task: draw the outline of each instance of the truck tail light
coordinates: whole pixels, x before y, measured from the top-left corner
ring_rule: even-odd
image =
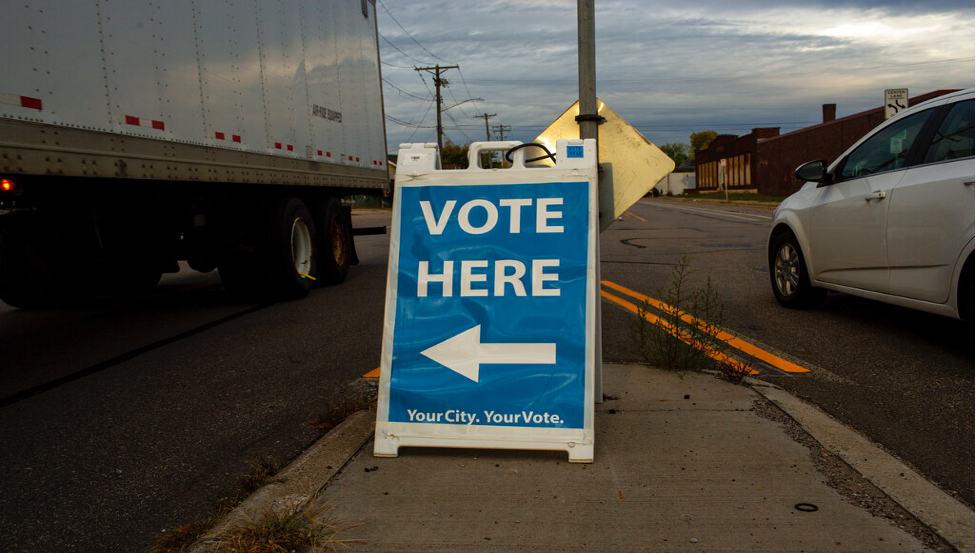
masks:
[[[8,179],[0,179],[0,192],[13,193],[18,192],[18,188],[16,184],[12,180]]]

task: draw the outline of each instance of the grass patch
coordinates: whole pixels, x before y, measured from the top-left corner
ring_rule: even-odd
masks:
[[[692,272],[686,255],[679,262],[672,270],[671,281],[667,287],[659,288],[656,296],[661,300],[653,304],[646,300],[638,308],[638,316],[629,332],[633,346],[645,364],[654,367],[681,372],[688,370],[716,370],[720,377],[739,384],[749,372],[749,367],[727,355],[728,346],[720,329],[723,322],[723,306],[712,284],[711,279],[707,278],[704,286],[696,286],[691,283]]]
[[[281,464],[273,460],[266,459],[249,463],[249,471],[243,475],[239,475],[237,480],[241,491],[235,496],[212,498],[207,501],[211,504],[211,514],[204,519],[166,530],[152,547],[151,552],[184,552],[239,505],[250,494],[262,486],[273,481],[275,476],[281,469]]]
[[[753,193],[729,192],[729,201],[745,201],[768,202],[781,202],[787,197],[764,195]],[[726,200],[726,194],[723,192],[717,192],[713,193],[703,193],[691,194],[686,197],[696,199],[701,199]]]
[[[228,552],[280,552],[319,551],[325,548],[333,550],[340,546],[354,542],[361,542],[356,539],[341,539],[335,538],[339,533],[356,526],[346,524],[332,512],[331,508],[318,502],[313,498],[307,504],[289,506],[279,511],[271,510],[242,525],[232,528],[218,536],[218,550]]]
[[[323,508],[295,508],[288,512],[268,515],[248,526],[252,531],[238,530],[232,541],[222,545],[225,551],[258,552],[281,552],[295,550],[289,545],[298,540],[303,546],[298,548],[314,548],[316,544],[328,547],[352,541],[335,541],[333,536],[340,528]],[[184,552],[225,517],[251,494],[265,485],[276,481],[276,476],[283,468],[282,464],[272,459],[264,459],[249,462],[249,471],[237,477],[239,492],[234,496],[210,499],[211,514],[203,519],[164,531],[151,548],[152,552]],[[311,416],[306,423],[310,428],[324,430],[332,429],[354,413],[371,407],[376,398],[376,387],[365,383],[357,385],[348,395],[333,400],[325,407]],[[284,544],[284,550],[273,548],[271,544]]]
[[[152,552],[184,552],[205,533],[212,527],[215,522],[207,520],[197,522],[189,523],[174,529],[170,529],[164,532],[151,549]]]

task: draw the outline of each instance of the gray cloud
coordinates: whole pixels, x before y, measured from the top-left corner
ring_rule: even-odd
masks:
[[[973,4],[821,0],[817,2],[779,1],[697,2],[685,5],[644,0],[597,1],[598,95],[655,143],[685,142],[691,132],[713,128],[721,133],[742,134],[757,126],[779,126],[785,132],[821,121],[821,103],[837,103],[840,116],[879,106],[884,88],[908,87],[913,95],[941,88],[974,86],[974,13]],[[455,142],[485,139],[484,121],[473,117],[484,112],[499,114],[490,123],[511,125],[515,139],[530,140],[577,98],[575,1],[543,0],[481,2],[382,0],[378,7],[380,33],[404,53],[380,41],[385,79],[414,96],[428,98],[433,87],[425,73],[426,87],[411,66],[440,63],[461,65],[461,72],[449,71],[450,88],[445,91],[447,106],[476,96],[486,101],[463,104],[446,112],[447,135]],[[429,102],[407,95],[385,84],[386,114],[417,128],[387,121],[390,148],[412,136],[413,141],[434,141],[434,112]],[[424,51],[390,18],[391,13],[431,54]]]

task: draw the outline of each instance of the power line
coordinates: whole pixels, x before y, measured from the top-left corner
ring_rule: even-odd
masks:
[[[602,84],[623,83],[676,83],[728,81],[740,81],[744,80],[759,81],[766,79],[791,79],[799,77],[815,75],[822,76],[826,74],[825,70],[818,71],[770,74],[751,74],[736,76],[721,75],[705,77],[671,78],[611,79],[601,79]],[[965,57],[903,64],[837,69],[831,72],[840,74],[857,73],[886,69],[895,69],[956,62],[973,61],[975,57]],[[545,79],[535,78],[473,79],[473,83],[523,83],[556,84],[577,82],[574,77]]]
[[[491,127],[497,132],[499,137],[499,141],[505,141],[505,133],[511,132],[511,125],[506,125],[501,124],[497,125]]]
[[[704,123],[684,124],[680,123],[666,124],[636,124],[632,125],[635,129],[656,130],[673,130],[685,128],[741,128],[764,127],[788,127],[798,125],[817,125],[823,121],[790,121],[788,122],[766,122],[716,123]],[[530,124],[524,125],[505,125],[506,130],[544,130],[549,123],[534,125]],[[480,124],[460,124],[456,127],[460,129],[475,130],[481,128]],[[493,125],[492,129],[498,130],[499,125]],[[476,119],[483,116],[475,116]]]
[[[427,71],[433,75],[433,82],[435,86],[435,96],[437,108],[437,138],[439,153],[443,147],[443,130],[441,114],[442,114],[442,101],[441,88],[447,86],[448,81],[440,76],[449,69],[458,69],[458,65],[450,66],[443,66],[437,65],[433,67],[426,67],[414,68],[416,72]]]
[[[413,69],[413,66],[405,66],[393,64],[385,61],[381,60],[381,64],[396,68],[405,69]]]
[[[384,36],[378,33],[381,39],[382,39],[389,45],[402,55],[412,60],[422,64],[425,62],[414,57],[406,53],[401,50]]]
[[[410,32],[408,32],[392,14],[382,1],[378,0],[378,2],[387,14],[407,35],[410,39],[422,49],[430,55],[436,59],[443,61],[447,61],[433,53],[425,47],[413,37]]]
[[[424,126],[426,125],[415,124],[408,122],[402,120],[393,116],[385,115],[387,120],[404,127],[415,128],[433,128],[435,127],[430,125]]]
[[[450,87],[446,87],[448,91],[450,96],[451,96],[455,103],[455,106],[459,106],[459,108],[462,111],[466,118],[470,117],[468,113],[462,108],[460,108],[460,106],[465,102],[459,102],[453,93],[453,92]]]
[[[460,124],[456,121],[450,113],[446,112],[445,113],[454,124],[455,122],[455,129],[459,131],[465,137],[469,143],[474,142],[462,129]]]
[[[460,68],[459,67],[458,71],[463,83],[463,85],[465,88],[469,98],[473,98],[473,96],[470,91],[468,85],[464,76]]]
[[[433,102],[428,105],[427,109],[424,114],[420,120],[421,124],[425,120],[432,106],[434,106]],[[405,142],[411,142],[414,136],[420,128],[420,126],[415,128],[413,133],[408,138]]]
[[[418,121],[417,116],[420,112],[420,108],[416,111],[414,115],[409,121],[405,121],[385,113],[387,120],[403,127],[413,129],[413,131],[407,139],[408,140],[399,142],[410,142],[419,129],[426,127],[423,124],[431,108],[434,104],[434,100],[430,100],[427,105],[423,115],[422,115]],[[419,122],[416,125],[414,122],[415,120]]]
[[[491,117],[496,117],[498,114],[494,114],[482,113],[484,114],[474,116],[475,119],[482,118],[485,122],[486,140],[491,142],[491,137],[489,125],[488,120]]]
[[[430,87],[424,79],[422,74],[418,71],[416,73],[421,81],[424,85],[428,92],[432,97],[434,96],[434,92],[432,91]],[[418,68],[414,68],[416,72],[416,70]]]
[[[420,100],[425,101],[431,101],[434,99],[430,97],[422,97],[409,92],[400,88],[396,85],[387,79],[388,78],[383,77],[382,80],[393,88],[407,96]]]

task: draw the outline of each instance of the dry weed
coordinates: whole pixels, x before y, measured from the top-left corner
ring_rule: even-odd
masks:
[[[318,502],[314,498],[307,503],[269,510],[246,523],[229,530],[217,537],[219,550],[230,552],[286,552],[332,550],[349,543],[359,541],[355,539],[339,539],[336,535],[355,526],[355,524],[347,524],[326,505]]]

